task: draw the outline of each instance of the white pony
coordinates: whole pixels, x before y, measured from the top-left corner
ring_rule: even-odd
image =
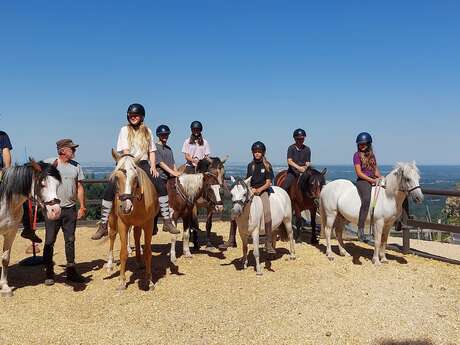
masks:
[[[60,183],[61,179],[60,175],[55,165],[48,164],[43,162],[37,163],[31,160],[29,165],[11,167],[4,170],[0,185],[0,234],[4,237],[2,261],[2,269],[0,281],[0,294],[3,296],[13,296],[12,289],[8,286],[7,275],[7,271],[10,259],[11,248],[15,238],[23,213],[23,205],[26,200],[31,197],[45,210],[47,218],[53,220],[59,218],[61,212],[59,199],[57,197],[57,189]]]
[[[253,194],[250,187],[250,182],[251,178],[244,180],[240,179],[236,180],[232,177],[232,182],[236,182],[231,189],[232,200],[233,204],[232,213],[232,218],[236,220],[238,228],[243,244],[243,254],[242,261],[245,269],[247,268],[248,240],[249,236],[252,236],[253,244],[253,250],[256,263],[256,275],[263,275],[260,268],[259,251],[259,238],[260,230],[264,229],[264,217],[262,201],[260,197]],[[273,241],[272,245],[275,249],[277,235],[280,235],[281,239],[290,241],[290,259],[295,260],[295,245],[292,227],[292,213],[291,202],[289,196],[285,190],[279,187],[273,186],[273,193],[270,194],[270,202],[273,230]]]
[[[390,229],[401,214],[403,200],[409,195],[417,203],[421,203],[424,197],[419,184],[420,177],[418,169],[413,161],[412,163],[397,163],[394,169],[385,178],[385,189],[378,194],[373,218],[375,246],[372,262],[377,265],[388,262],[385,253],[388,236]],[[357,224],[361,202],[359,195],[355,186],[351,181],[340,179],[328,183],[322,190],[320,197],[320,203],[321,225],[325,235],[327,247],[326,254],[330,261],[334,259],[330,243],[332,229],[334,228],[339,245],[340,256],[351,256],[344,248],[342,233],[346,223]],[[370,226],[370,215],[367,216],[366,226]],[[377,193],[374,193],[376,187],[372,188],[372,198]]]

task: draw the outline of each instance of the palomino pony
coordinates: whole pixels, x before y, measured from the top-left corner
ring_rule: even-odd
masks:
[[[251,192],[250,183],[251,177],[246,180],[240,179],[235,180],[232,178],[235,183],[231,189],[232,200],[233,204],[232,213],[232,218],[236,220],[243,245],[243,255],[242,260],[244,269],[247,269],[248,241],[249,236],[252,236],[253,244],[253,249],[256,265],[256,275],[263,275],[260,268],[259,251],[259,239],[260,231],[264,229],[264,217],[262,201],[260,197],[255,195]],[[272,244],[274,249],[278,234],[283,241],[289,240],[290,244],[290,259],[295,260],[295,245],[292,227],[292,211],[289,196],[285,190],[279,187],[275,186],[269,198],[270,202],[273,229]]]
[[[109,230],[110,246],[107,267],[110,272],[114,268],[113,248],[117,232],[119,233],[121,245],[120,250],[120,285],[117,289],[122,290],[126,289],[126,267],[128,255],[127,242],[128,244],[128,231],[130,226],[134,226],[134,233],[136,253],[136,260],[140,268],[145,267],[146,270],[144,280],[146,290],[151,289],[155,286],[151,285],[152,275],[151,265],[152,255],[151,243],[153,230],[153,222],[154,216],[159,212],[159,207],[156,189],[147,174],[142,169],[137,166],[138,160],[133,156],[129,154],[120,155],[112,149],[112,155],[117,164],[110,178],[116,182],[117,190],[111,214],[109,218]],[[144,262],[141,261],[140,239],[142,228],[144,231],[144,251],[143,249]]]
[[[217,177],[211,173],[207,172],[206,173],[188,174],[184,174],[174,179],[170,179],[167,184],[170,206],[173,210],[172,219],[177,225],[177,219],[182,218],[183,224],[183,252],[185,257],[192,257],[189,246],[190,234],[190,227],[193,222],[193,211],[195,203],[199,199],[205,200],[207,204],[218,210],[223,210],[223,204],[220,195],[220,186]],[[172,234],[171,240],[170,261],[176,263],[176,253],[175,249],[177,236]],[[194,246],[197,246],[198,238],[194,242]]]
[[[57,197],[57,190],[61,180],[61,176],[55,165],[41,162],[37,163],[30,158],[30,163],[26,165],[7,168],[3,172],[0,185],[0,234],[4,237],[2,261],[2,269],[0,281],[0,294],[3,296],[13,296],[12,289],[8,286],[7,275],[7,271],[10,259],[11,248],[15,238],[23,213],[23,205],[26,200],[31,197],[42,209],[46,210],[46,217],[51,220],[59,219],[61,210],[60,205],[60,201]]]
[[[328,169],[324,169],[320,172],[312,168],[308,168],[305,172],[300,174],[298,178],[293,182],[289,188],[288,193],[293,206],[296,218],[296,222],[295,239],[298,240],[300,236],[302,225],[302,221],[301,212],[304,210],[310,210],[310,215],[312,232],[311,235],[311,244],[318,244],[318,238],[316,234],[316,215],[318,207],[318,201],[322,188],[325,184],[325,175]],[[275,181],[275,185],[280,187],[283,185],[288,172],[285,170],[277,174]]]
[[[198,236],[199,224],[197,214],[197,208],[204,208],[207,210],[206,225],[206,238],[205,240],[207,249],[212,249],[213,246],[210,240],[211,229],[212,229],[213,214],[216,210],[215,205],[204,198],[200,198],[196,200],[195,207],[193,211],[193,218],[191,226],[193,243],[194,243],[194,249],[199,250],[199,243]],[[227,156],[222,159],[218,157],[208,157],[199,161],[196,171],[199,173],[211,173],[216,177],[220,186],[224,188],[225,169],[224,165],[228,158]],[[185,164],[179,168],[179,172],[185,170]]]
[[[420,177],[418,169],[413,161],[412,163],[397,163],[394,169],[385,178],[385,190],[380,193],[374,193],[375,189],[380,187],[373,187],[372,195],[378,195],[373,217],[375,246],[372,262],[377,265],[388,262],[385,253],[387,241],[390,229],[401,214],[403,201],[409,196],[417,203],[423,202],[424,197],[419,184]],[[320,204],[321,224],[325,234],[327,247],[326,254],[330,261],[334,259],[330,242],[332,229],[335,228],[336,235],[339,245],[340,256],[351,256],[345,249],[342,236],[345,223],[357,224],[361,202],[357,189],[351,181],[341,179],[330,182],[323,188],[320,198]],[[366,223],[369,227],[371,219],[369,214]]]

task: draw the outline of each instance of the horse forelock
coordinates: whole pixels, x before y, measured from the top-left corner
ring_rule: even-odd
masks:
[[[198,194],[202,188],[203,186],[203,178],[204,178],[203,174],[181,174],[183,175],[179,176],[179,181],[184,190],[186,194],[189,198],[194,199]]]

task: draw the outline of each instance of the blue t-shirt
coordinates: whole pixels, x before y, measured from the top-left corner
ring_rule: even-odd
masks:
[[[0,131],[0,168],[1,170],[4,166],[3,159],[3,149],[7,148],[10,150],[12,150],[12,146],[8,134],[2,131]]]

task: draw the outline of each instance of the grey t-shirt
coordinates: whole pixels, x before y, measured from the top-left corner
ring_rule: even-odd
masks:
[[[62,181],[58,188],[57,195],[60,200],[60,207],[71,207],[76,205],[77,199],[77,182],[85,179],[83,171],[79,163],[72,160],[67,163],[64,163],[58,160],[57,168],[61,175]],[[58,159],[56,158],[50,158],[44,161],[47,163],[52,163]]]
[[[157,151],[156,149],[155,155],[157,168],[161,178],[164,179],[168,179],[170,176],[165,170],[161,168],[159,164],[162,162],[166,164],[169,168],[174,169],[174,165],[175,163],[172,150],[168,145],[164,145],[160,143],[155,143]]]

